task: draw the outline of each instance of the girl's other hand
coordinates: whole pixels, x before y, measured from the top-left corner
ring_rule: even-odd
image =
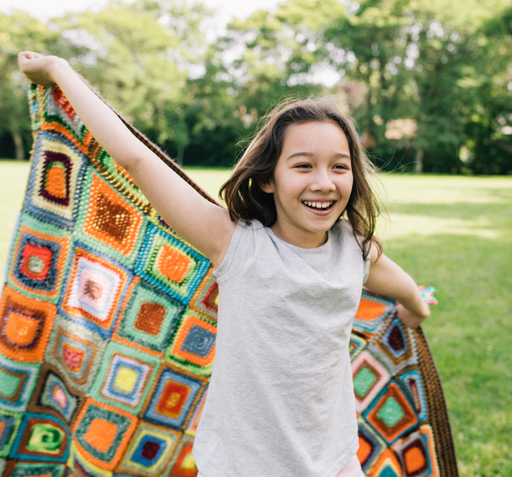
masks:
[[[423,321],[430,315],[430,311],[428,305],[424,302],[424,309],[421,315],[415,313],[409,310],[401,304],[397,304],[396,309],[398,316],[402,323],[409,327],[414,328],[418,328],[422,321]]]
[[[45,86],[51,86],[55,84],[51,71],[54,66],[65,61],[61,58],[54,56],[45,56],[41,54],[33,52],[26,51],[18,53],[18,62],[20,71],[33,83]]]

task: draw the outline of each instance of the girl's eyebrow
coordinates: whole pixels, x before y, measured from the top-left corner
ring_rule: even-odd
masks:
[[[286,160],[288,160],[292,158],[298,156],[313,157],[316,155],[312,152],[306,151],[300,151],[293,153],[289,156],[288,156]],[[345,152],[337,152],[332,155],[332,158],[337,158],[335,159],[342,158],[346,158],[351,159],[351,155]]]

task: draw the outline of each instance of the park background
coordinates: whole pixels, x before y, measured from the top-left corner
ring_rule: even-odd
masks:
[[[64,56],[118,111],[185,168],[188,173],[214,196],[266,111],[283,98],[335,93],[345,110],[353,116],[372,160],[381,169],[382,199],[389,211],[379,221],[379,234],[387,240],[386,252],[421,283],[435,285],[440,303],[423,326],[443,381],[461,476],[512,476],[512,356],[509,343],[512,336],[512,87],[512,1],[508,0],[454,0],[449,3],[438,0],[299,0],[254,2],[235,19],[225,7],[220,16],[210,9],[212,0],[203,3],[184,0],[138,0],[129,2],[97,2],[94,8],[51,15],[0,8],[0,159],[0,199],[0,267],[7,263],[8,245],[23,198],[29,165],[26,161],[32,145],[27,98],[28,84],[17,70],[16,54],[27,49]]]

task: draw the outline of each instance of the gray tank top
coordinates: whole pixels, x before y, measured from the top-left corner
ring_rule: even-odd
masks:
[[[360,302],[362,285],[368,274],[370,260],[365,261],[348,221],[338,221],[329,232],[327,243],[315,249],[302,249],[281,240],[268,228],[255,220],[249,224],[239,221],[224,261],[215,272],[219,288],[219,309],[215,359],[206,402],[197,431],[193,452],[199,470],[207,477],[334,477],[358,449],[357,423],[349,351],[349,342],[353,318]]]

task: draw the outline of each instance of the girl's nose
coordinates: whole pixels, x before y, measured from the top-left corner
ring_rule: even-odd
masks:
[[[317,170],[313,181],[311,184],[311,189],[321,191],[330,191],[335,190],[335,185],[328,171]]]

